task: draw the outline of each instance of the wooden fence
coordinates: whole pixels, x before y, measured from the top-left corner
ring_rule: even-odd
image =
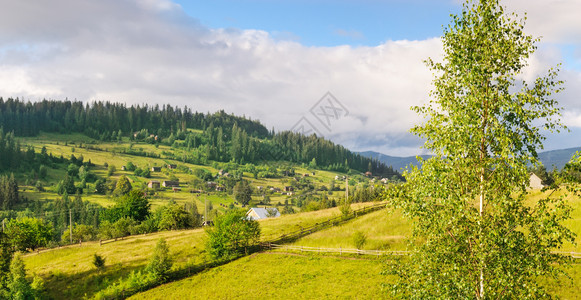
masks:
[[[386,255],[408,255],[410,251],[398,251],[376,250],[364,250],[360,249],[340,248],[330,248],[318,247],[298,246],[287,245],[273,244],[269,244],[269,249],[281,249],[293,251],[305,252],[328,253],[339,253],[339,255],[346,254],[369,255],[377,256]]]
[[[336,248],[314,247],[276,244],[272,243],[269,243],[262,246],[270,250],[277,249],[282,249],[291,251],[304,252],[329,253],[339,253],[339,255],[346,254],[369,255],[378,256],[385,255],[394,256],[405,255],[409,255],[412,251],[401,251],[379,250],[367,250],[347,248]],[[581,259],[581,253],[573,252],[553,251],[552,254],[559,254],[563,255],[570,256],[574,259]]]
[[[300,238],[320,230],[339,225],[350,220],[362,215],[382,209],[386,207],[386,203],[381,203],[361,208],[353,211],[346,215],[343,215],[329,219],[325,221],[296,231],[281,235],[281,236],[272,240],[264,242],[267,243],[278,244],[282,243],[291,242],[296,240]]]

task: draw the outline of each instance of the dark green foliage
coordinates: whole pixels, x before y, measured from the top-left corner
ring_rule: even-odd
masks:
[[[125,175],[121,175],[116,184],[115,191],[114,189],[113,194],[118,195],[125,195],[129,193],[131,191],[132,187],[131,183],[130,183],[128,178]]]
[[[35,292],[30,283],[26,278],[26,272],[24,263],[18,254],[12,260],[10,267],[10,272],[8,284],[9,295],[10,299],[18,300],[35,299]]]
[[[196,168],[194,171],[194,175],[201,179],[205,181],[209,181],[213,179],[212,173],[209,171],[203,168]]]
[[[162,238],[158,240],[146,270],[155,277],[163,281],[166,277],[173,264],[172,260],[169,254],[169,247],[164,239]]]
[[[223,215],[217,216],[214,220],[214,227],[209,227],[206,231],[208,235],[207,250],[212,257],[218,259],[233,256],[247,252],[248,248],[258,244],[260,236],[260,226],[257,221],[246,218],[246,213],[242,210],[232,210]]]
[[[104,195],[107,193],[107,187],[106,183],[104,179],[98,179],[95,183],[95,193],[99,194]]]
[[[100,255],[99,255],[95,253],[93,257],[93,261],[92,262],[95,267],[100,270],[104,268],[105,266],[105,258]]]
[[[91,225],[81,224],[74,224],[72,232],[72,243],[74,243],[97,240],[98,236],[98,229]],[[62,234],[61,241],[66,242],[70,242],[70,229],[67,227]]]
[[[19,251],[35,250],[37,248],[46,246],[53,236],[53,226],[40,219],[27,217],[19,219],[13,219],[6,222],[6,227],[5,232],[11,244]]]
[[[136,170],[137,167],[130,161],[128,163],[127,161],[126,167],[125,165],[127,171],[128,171],[132,172]]]
[[[126,217],[132,219],[136,221],[142,221],[146,219],[150,213],[150,209],[151,205],[145,196],[143,191],[139,190],[133,190],[128,193],[122,197],[118,198],[118,202],[112,207],[108,209],[103,211],[102,218],[111,222],[115,222],[120,219]]]
[[[10,242],[8,236],[4,232],[0,232],[0,289],[7,286],[10,270],[10,265],[14,252],[14,250]]]
[[[0,205],[3,210],[7,210],[12,209],[14,205],[18,203],[20,200],[18,189],[18,185],[15,179],[13,173],[8,176],[4,175],[0,176]]]
[[[237,201],[243,205],[248,205],[248,204],[252,198],[251,199],[253,189],[252,188],[249,183],[245,180],[242,180],[238,182],[234,188],[234,196],[236,200]]]
[[[73,176],[66,174],[64,179],[60,181],[57,187],[57,190],[58,194],[62,195],[64,194],[73,195],[77,193],[77,188],[75,184]]]
[[[180,205],[173,203],[174,204],[169,204],[163,208],[159,222],[158,226],[160,230],[174,230],[190,228],[194,226],[194,222],[192,214],[188,212]]]

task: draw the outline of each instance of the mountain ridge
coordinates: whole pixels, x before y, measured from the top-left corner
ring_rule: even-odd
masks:
[[[540,160],[546,168],[548,170],[555,168],[559,171],[566,164],[577,151],[581,151],[581,147],[574,147],[571,148],[552,150],[540,152],[538,155]],[[405,157],[393,156],[374,151],[362,151],[357,153],[380,161],[398,171],[405,169],[408,165],[418,165],[416,156],[409,156]],[[424,159],[432,158],[432,155],[418,155]]]

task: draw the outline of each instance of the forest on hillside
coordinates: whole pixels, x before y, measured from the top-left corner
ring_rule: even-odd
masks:
[[[168,105],[137,105],[127,106],[121,103],[101,102],[84,103],[79,101],[69,101],[45,100],[33,102],[10,98],[4,99],[0,97],[0,122],[4,133],[19,137],[35,136],[42,132],[67,134],[72,133],[80,133],[101,141],[113,141],[128,137],[133,140],[153,143],[164,143],[171,146],[182,147],[190,153],[189,159],[194,163],[207,163],[211,161],[246,163],[257,163],[282,160],[297,163],[307,163],[323,169],[346,172],[351,169],[363,172],[369,171],[378,176],[402,178],[398,172],[376,159],[365,157],[316,135],[307,136],[289,131],[278,132],[270,131],[258,121],[220,111],[212,114],[195,112],[187,107],[181,108]],[[0,147],[1,155],[4,148]],[[14,145],[13,149],[19,148]]]

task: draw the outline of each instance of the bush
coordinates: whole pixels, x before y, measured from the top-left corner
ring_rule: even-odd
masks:
[[[367,236],[363,233],[359,231],[358,231],[354,233],[352,238],[354,246],[358,249],[362,249],[365,244],[366,244],[367,240]]]
[[[209,254],[215,259],[233,256],[243,253],[247,253],[249,247],[257,246],[260,236],[260,226],[258,222],[247,218],[244,210],[232,210],[223,215],[216,217],[215,222],[215,226],[207,229],[208,238],[207,247]]]
[[[159,279],[164,280],[171,267],[173,263],[169,255],[169,248],[164,238],[160,238],[157,243],[152,256],[148,265],[146,269],[150,274]]]
[[[105,264],[105,258],[97,254],[94,254],[93,258],[93,262],[92,262],[95,267],[100,270],[104,268]]]

